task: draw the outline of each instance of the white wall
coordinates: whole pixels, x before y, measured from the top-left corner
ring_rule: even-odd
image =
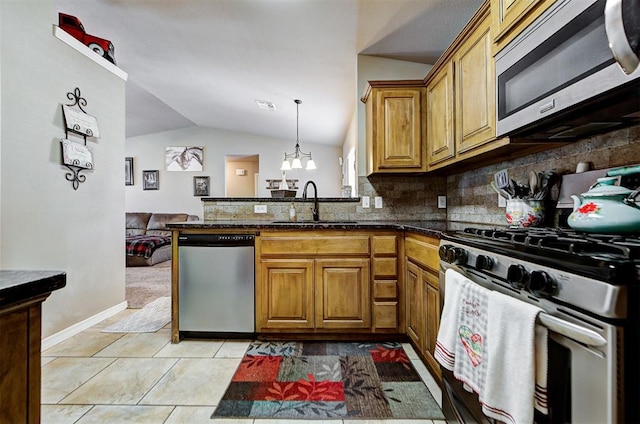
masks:
[[[358,155],[357,160],[359,176],[366,175],[366,138],[365,134],[366,122],[365,118],[366,116],[365,105],[359,100],[363,93],[368,80],[392,80],[415,79],[423,79],[432,67],[432,65],[409,62],[364,55],[358,55],[357,72],[357,91],[356,95],[358,100],[356,109],[357,113],[357,149]]]
[[[259,174],[258,197],[270,197],[270,193],[266,188],[266,179],[281,179],[280,168],[285,152],[293,152],[296,140],[278,140],[247,134],[203,127],[190,127],[182,129],[140,136],[127,139],[125,147],[125,156],[134,157],[134,185],[125,187],[126,210],[130,212],[155,212],[176,213],[183,212],[193,214],[203,218],[202,198],[193,196],[193,176],[210,176],[210,197],[225,197],[225,156],[230,155],[259,155]],[[301,139],[300,145],[302,151],[311,152],[318,169],[311,171],[302,170],[294,171],[287,171],[287,179],[299,179],[297,197],[302,195],[302,187],[309,180],[313,180],[318,188],[318,195],[322,197],[341,197],[341,171],[338,160],[342,151],[341,147],[308,143]],[[181,172],[165,171],[165,148],[171,146],[204,146],[203,172]],[[159,170],[159,190],[142,190],[141,175],[143,170]]]
[[[1,113],[0,144],[2,151],[0,162],[0,264],[2,269],[59,270],[67,272],[67,286],[53,293],[43,304],[43,336],[47,337],[119,304],[125,301],[124,228],[124,120],[125,82],[53,36],[54,13],[52,0],[22,0],[18,1],[0,1],[0,37]],[[65,95],[78,87],[87,102],[86,111],[97,118],[102,135],[102,139],[87,142],[94,150],[95,171],[85,173],[86,181],[75,191],[65,177],[67,170],[61,163],[60,138],[65,137],[61,105],[69,102]]]

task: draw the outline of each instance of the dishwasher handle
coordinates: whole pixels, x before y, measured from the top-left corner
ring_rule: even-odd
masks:
[[[178,246],[181,247],[187,246],[202,247],[225,247],[248,246],[255,246],[255,234],[184,234],[178,236]]]

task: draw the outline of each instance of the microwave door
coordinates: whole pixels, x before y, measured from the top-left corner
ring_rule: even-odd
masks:
[[[621,68],[626,74],[630,74],[637,68],[640,63],[640,3],[636,0],[607,0],[605,8],[605,27],[609,45],[614,57]]]

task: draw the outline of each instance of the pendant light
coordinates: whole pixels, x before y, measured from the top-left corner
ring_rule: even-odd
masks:
[[[296,119],[296,145],[293,153],[286,153],[280,169],[284,171],[294,169],[302,169],[302,159],[306,159],[306,170],[313,170],[317,168],[312,158],[311,153],[305,153],[300,150],[299,141],[299,105],[303,102],[297,99],[293,101],[296,103],[297,118]],[[292,162],[288,162],[290,158]]]

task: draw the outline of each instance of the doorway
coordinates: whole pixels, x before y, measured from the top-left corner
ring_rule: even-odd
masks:
[[[259,155],[225,155],[225,197],[257,197],[257,183],[259,172]]]

